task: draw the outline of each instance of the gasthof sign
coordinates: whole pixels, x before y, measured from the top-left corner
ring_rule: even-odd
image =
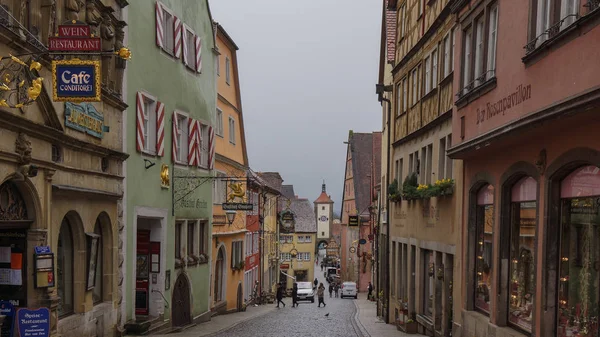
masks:
[[[100,101],[101,90],[100,73],[100,62],[89,60],[66,60],[62,61],[52,61],[53,88],[53,100],[59,102],[71,101],[80,102],[85,102]]]

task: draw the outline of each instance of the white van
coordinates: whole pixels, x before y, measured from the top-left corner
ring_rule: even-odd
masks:
[[[357,287],[355,282],[343,282],[341,286],[341,298],[348,297],[354,297],[354,299],[357,299]]]

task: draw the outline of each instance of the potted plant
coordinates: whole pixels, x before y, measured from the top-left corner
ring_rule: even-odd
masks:
[[[417,189],[419,185],[417,176],[415,172],[414,172],[409,175],[406,178],[403,184],[402,193],[401,192],[402,196],[405,200],[413,200],[420,199],[421,197],[420,193]]]
[[[418,331],[418,325],[416,321],[415,322],[416,316],[416,312],[411,312],[410,318],[406,321],[405,326],[405,332],[408,334],[416,334]]]
[[[397,179],[394,179],[392,183],[389,185],[388,190],[388,199],[393,202],[399,202],[402,200],[402,196],[400,191],[398,188],[398,183]]]

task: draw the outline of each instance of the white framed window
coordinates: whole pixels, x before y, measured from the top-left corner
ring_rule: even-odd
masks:
[[[162,3],[159,2],[158,5],[161,6],[163,15],[162,26],[163,35],[162,44],[162,49],[169,54],[173,56],[174,44],[174,21],[175,17],[173,12]]]
[[[406,3],[402,5],[401,10],[401,18],[402,22],[401,23],[401,32],[400,37],[404,37],[405,35],[405,29],[407,16],[406,15]]]
[[[566,28],[576,21],[579,8],[579,0],[561,0],[561,8],[560,17],[562,21],[564,19],[563,23],[560,28],[562,30]]]
[[[482,75],[483,69],[484,42],[484,21],[482,16],[476,22],[476,27],[475,54],[474,77],[475,82],[475,86],[476,86],[482,83],[480,76]]]
[[[454,69],[454,61],[455,49],[456,33],[456,29],[453,28],[451,34],[451,47],[450,60],[451,58],[450,65],[450,71],[453,71]]]
[[[402,104],[401,97],[402,87],[400,82],[396,87],[396,112],[398,117],[402,112],[402,107],[401,102]]]
[[[151,95],[141,92],[143,101],[143,123],[144,145],[143,152],[152,155],[156,155],[156,134],[157,114],[156,110],[157,106],[157,99]]]
[[[175,115],[177,119],[178,136],[177,153],[176,163],[178,164],[187,165],[188,163],[189,132],[189,118],[187,113],[176,111]]]
[[[464,39],[464,44],[463,63],[462,61],[463,67],[463,80],[462,78],[463,85],[461,86],[466,87],[470,83],[471,75],[471,57],[472,49],[471,51],[472,37],[472,29],[470,28],[463,33]]]
[[[303,235],[299,235],[298,238],[298,243],[304,243],[305,241],[304,242],[305,237]]]
[[[419,98],[418,94],[419,90],[418,85],[418,69],[416,66],[412,71],[412,86],[411,90],[412,92],[412,97],[411,106],[413,106],[417,103]]]
[[[226,75],[226,82],[229,86],[230,82],[230,60],[228,56],[227,55],[225,59]]]
[[[432,89],[436,88],[438,84],[438,50],[437,48],[432,51],[431,55],[432,63],[432,71],[431,69],[432,75],[432,82],[431,80],[432,85]]]
[[[200,166],[204,168],[208,169],[208,159],[209,149],[208,145],[209,141],[209,126],[203,122],[202,121],[200,126],[199,124],[200,132],[200,140],[199,138],[200,146]]]
[[[402,86],[403,90],[402,97],[402,112],[406,112],[408,108],[408,76],[402,80]]]
[[[231,253],[232,251],[231,260],[231,268],[235,268],[239,266],[240,262],[242,262],[244,258],[243,255],[243,241],[239,240],[238,241],[234,241],[232,242],[232,246]]]
[[[425,69],[424,73],[425,87],[425,93],[428,93],[431,89],[431,76],[430,78],[431,72],[431,60],[429,56],[428,55],[425,59]]]
[[[229,131],[229,142],[232,144],[236,144],[236,140],[235,133],[236,132],[235,127],[235,120],[233,117],[229,116]]]
[[[497,4],[490,8],[489,21],[489,35],[488,40],[487,63],[487,74],[486,78],[489,79],[495,77],[496,59],[497,32],[498,9],[498,5]]]
[[[217,76],[220,76],[220,55],[217,55],[216,60],[216,70]]]
[[[219,205],[223,203],[225,203],[226,195],[226,179],[222,179],[227,176],[224,172],[218,171],[216,173],[216,179],[213,180],[213,204],[217,204]]]
[[[312,236],[308,235],[306,235],[305,238],[305,243],[311,243],[312,241]]]
[[[252,255],[252,240],[253,234],[248,232],[245,236],[245,245],[246,247],[245,252],[245,256],[247,257],[251,255]]]
[[[196,71],[196,55],[195,40],[196,34],[187,24],[183,24],[182,36],[183,46],[183,55],[182,59],[187,68],[191,70]]]
[[[451,70],[452,55],[451,52],[451,43],[452,36],[450,32],[443,40],[443,52],[442,56],[443,60],[443,78],[444,78],[450,74]]]
[[[283,261],[290,261],[291,259],[291,254],[289,253],[282,253],[284,252],[280,253],[280,260]]]
[[[216,123],[215,134],[218,136],[223,137],[223,112],[221,109],[217,108],[216,115]]]
[[[209,252],[209,236],[210,238],[208,231],[208,221],[206,220],[199,220],[199,231],[198,229],[199,236],[198,240],[199,254],[203,254],[208,256]]]

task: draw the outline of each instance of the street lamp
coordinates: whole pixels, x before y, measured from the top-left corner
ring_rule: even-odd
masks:
[[[231,226],[235,219],[236,215],[237,212],[233,210],[228,210],[224,213],[226,213],[226,216],[228,224]]]

